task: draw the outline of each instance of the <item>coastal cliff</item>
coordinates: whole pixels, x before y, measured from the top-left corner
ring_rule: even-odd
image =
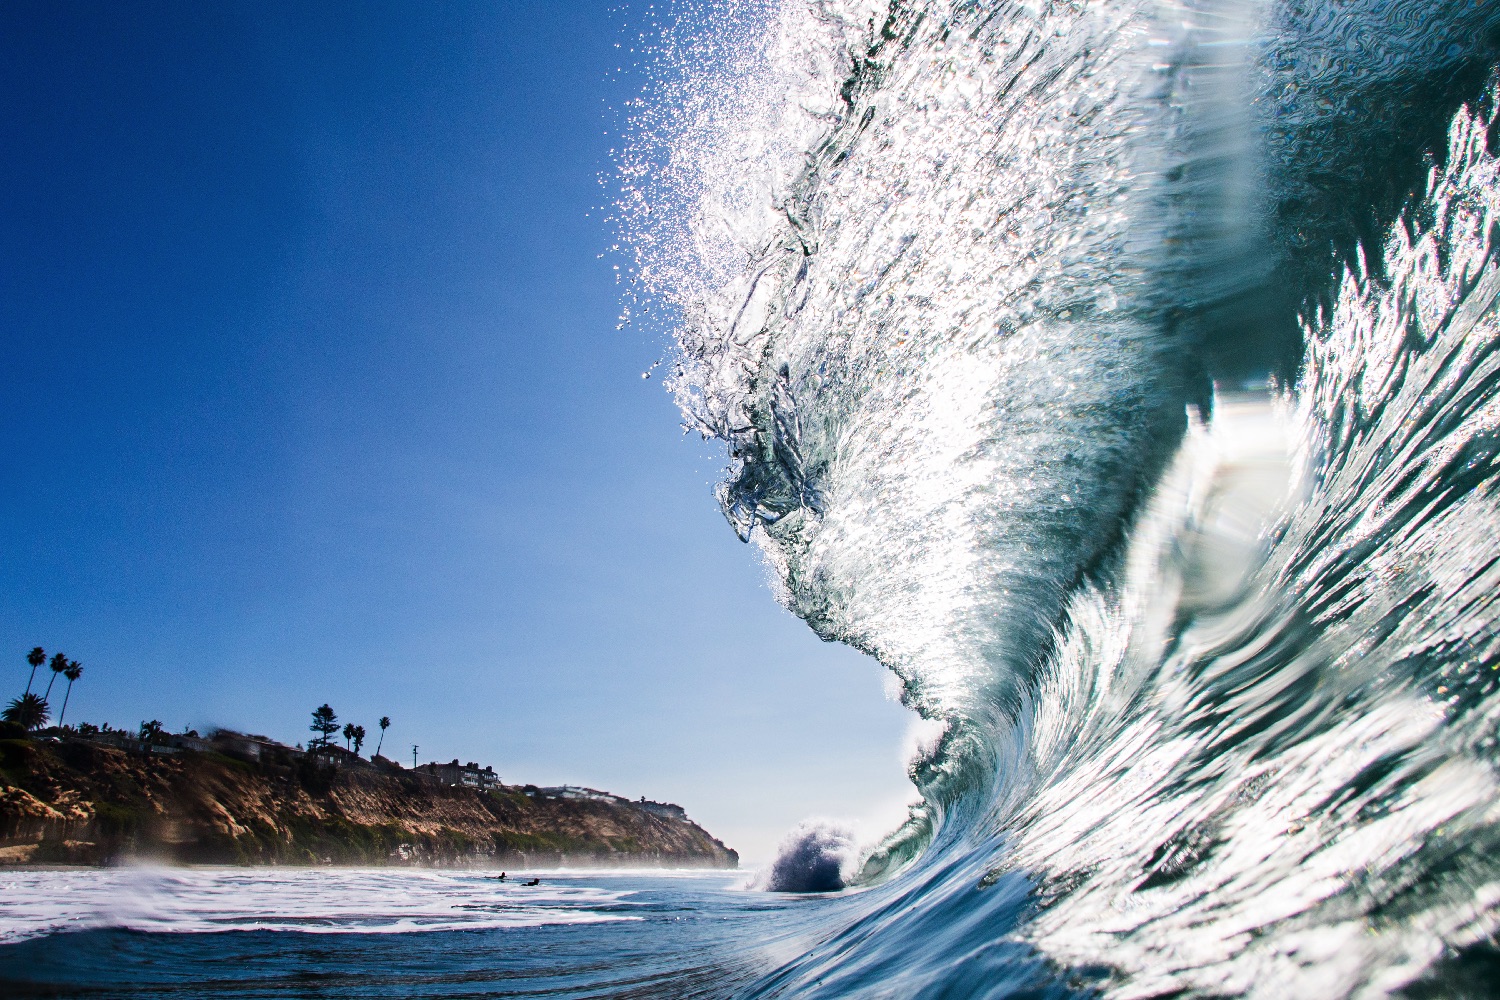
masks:
[[[280,747],[249,760],[215,750],[137,751],[84,740],[0,739],[0,863],[104,864],[132,857],[183,863],[244,864],[490,864],[515,867],[547,865],[654,865],[678,867],[736,867],[738,856],[671,805],[632,801],[586,789],[546,789],[498,784],[485,789],[449,785],[378,758],[374,764],[349,755],[311,755]]]

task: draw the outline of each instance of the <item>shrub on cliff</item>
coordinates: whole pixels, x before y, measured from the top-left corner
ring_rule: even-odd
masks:
[[[310,754],[297,762],[296,773],[298,783],[307,794],[316,797],[325,795],[331,790],[335,773],[333,768],[322,765],[317,757]]]

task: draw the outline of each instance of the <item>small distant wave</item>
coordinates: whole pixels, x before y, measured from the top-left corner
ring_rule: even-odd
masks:
[[[848,874],[856,862],[856,844],[853,832],[845,827],[826,821],[806,821],[789,833],[779,846],[776,857],[763,875],[754,881],[754,887],[774,892],[808,893],[837,891],[845,887]]]

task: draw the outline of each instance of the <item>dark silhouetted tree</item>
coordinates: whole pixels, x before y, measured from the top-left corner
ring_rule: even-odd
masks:
[[[330,741],[339,731],[336,714],[329,704],[325,703],[312,712],[313,721],[309,729],[319,735],[309,742],[309,749],[316,749],[329,745]]]
[[[49,700],[51,689],[56,680],[67,668],[69,662],[63,653],[56,653],[51,659],[48,665],[52,673],[47,690],[43,697],[44,700]]]
[[[65,698],[58,717],[58,727],[62,726],[73,683],[81,676],[83,669],[77,661],[70,661],[69,665],[63,672],[68,681],[68,686],[65,693]]]
[[[352,749],[355,755],[359,754],[366,737],[366,729],[361,725],[354,725],[350,734],[352,739]]]
[[[151,720],[140,723],[139,738],[143,743],[155,743],[165,736],[165,728],[159,720]]]
[[[25,693],[30,693],[36,670],[39,667],[46,662],[46,655],[42,647],[33,647],[27,657],[27,662],[30,664],[31,670]]]
[[[40,728],[46,724],[50,716],[50,711],[46,701],[39,695],[29,692],[16,699],[12,700],[0,716],[5,721],[21,725],[27,731]]]
[[[390,718],[382,716],[377,723],[381,731],[377,745],[377,749],[374,756],[380,756],[380,750],[383,745],[383,739],[385,732],[390,726]]]
[[[344,725],[342,733],[346,741],[346,748],[351,748],[355,727],[352,722]]]

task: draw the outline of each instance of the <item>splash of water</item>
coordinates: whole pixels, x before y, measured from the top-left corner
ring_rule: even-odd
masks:
[[[774,860],[756,880],[755,887],[774,892],[832,892],[844,888],[854,866],[856,841],[851,831],[838,824],[825,821],[806,821],[790,832],[779,846]]]
[[[1492,112],[1465,109],[1497,58],[1497,5],[1230,3],[786,3],[734,7],[714,39],[741,38],[724,73],[684,73],[627,175],[642,294],[660,300],[680,343],[672,383],[690,426],[726,442],[731,460],[719,497],[732,526],[763,549],[787,605],[822,635],[869,651],[901,679],[903,700],[944,734],[912,767],[926,804],[864,864],[864,879],[889,878],[912,898],[902,921],[876,906],[778,979],[768,995],[840,995],[857,977],[932,990],[957,981],[946,940],[973,941],[973,893],[1028,879],[1036,911],[1009,934],[1076,968],[1107,966],[1115,994],[1388,995],[1446,954],[1495,932],[1500,877],[1495,868],[1497,546],[1494,207],[1500,184],[1487,142]],[[1288,387],[1248,399],[1212,386],[1251,374]],[[921,938],[935,958],[891,965]]]

